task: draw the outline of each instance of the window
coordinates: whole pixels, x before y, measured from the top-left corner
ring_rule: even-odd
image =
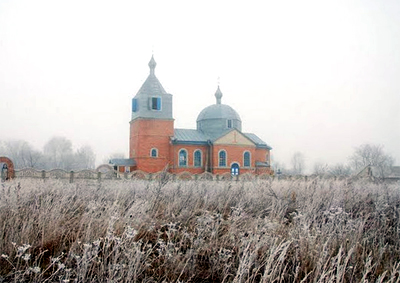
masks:
[[[134,98],[132,100],[132,112],[137,112],[138,110],[138,100]]]
[[[243,162],[243,166],[246,167],[250,167],[251,162],[250,159],[250,152],[246,151],[245,153],[244,151]]]
[[[180,167],[184,167],[187,166],[187,151],[185,149],[181,149],[179,152],[179,165]]]
[[[159,97],[151,97],[149,103],[151,104],[149,105],[151,110],[156,110],[160,111],[161,109],[161,98]]]
[[[152,148],[150,154],[151,157],[158,157],[158,150],[156,148]]]
[[[227,126],[228,128],[232,128],[232,120],[227,120]]]
[[[202,163],[202,154],[201,150],[196,150],[194,153],[194,167],[201,167]]]
[[[221,150],[219,153],[219,167],[226,167],[226,152],[225,150]]]

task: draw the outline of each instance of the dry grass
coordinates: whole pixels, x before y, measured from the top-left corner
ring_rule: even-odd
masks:
[[[400,282],[400,240],[399,227],[400,186],[372,183],[323,180],[299,181],[268,181],[240,182],[185,181],[169,182],[164,179],[160,181],[114,181],[99,183],[79,183],[71,184],[57,181],[21,180],[0,184],[0,282],[229,282]]]

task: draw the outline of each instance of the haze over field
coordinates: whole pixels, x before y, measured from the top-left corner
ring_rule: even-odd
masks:
[[[222,102],[231,106],[240,114],[243,122],[243,132],[254,132],[272,146],[273,159],[289,166],[293,152],[303,152],[309,171],[315,162],[330,163],[346,162],[356,146],[364,143],[379,144],[400,163],[400,1],[336,1],[330,4],[319,1],[250,1],[246,2],[226,1],[204,1],[196,3],[184,1],[148,1],[141,3],[134,1],[2,1],[0,6],[0,140],[24,139],[40,150],[52,136],[66,136],[77,148],[87,143],[94,148],[99,163],[112,152],[123,152],[128,156],[130,110],[131,100],[147,77],[149,70],[147,64],[153,52],[157,63],[156,74],[166,91],[174,95],[175,128],[195,128],[197,116],[203,108],[215,102],[214,94],[219,81],[223,95]]]

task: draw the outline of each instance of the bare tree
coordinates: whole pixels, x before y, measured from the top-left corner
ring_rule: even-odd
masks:
[[[13,162],[16,169],[27,168],[29,167],[34,168],[41,168],[43,159],[43,154],[35,149],[27,142],[23,140],[11,140],[3,143],[2,149],[1,150],[3,155],[7,155]]]
[[[316,162],[314,165],[313,174],[319,175],[323,175],[327,173],[328,169],[328,165],[321,162]]]
[[[67,170],[71,170],[73,166],[73,159],[72,142],[64,137],[54,137],[47,142],[44,147],[44,154],[46,158],[46,165],[47,169],[51,169],[55,168]]]
[[[349,157],[351,165],[354,170],[359,170],[363,168],[368,165],[374,166],[379,168],[380,172],[383,176],[386,171],[392,167],[394,162],[394,158],[390,155],[384,152],[382,145],[363,144],[355,149],[353,155]]]
[[[83,146],[77,150],[74,156],[74,164],[73,169],[94,169],[95,167],[95,162],[96,158],[95,154],[93,150],[90,146],[86,145],[84,146]]]
[[[292,169],[293,174],[302,174],[304,170],[305,166],[305,160],[304,155],[300,152],[295,152],[291,159]]]
[[[336,176],[349,176],[351,173],[351,167],[347,165],[340,163],[337,164],[332,166],[331,165],[328,169],[328,173],[331,175]]]

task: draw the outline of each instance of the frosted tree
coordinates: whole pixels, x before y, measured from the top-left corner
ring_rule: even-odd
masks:
[[[74,166],[73,166],[75,170],[80,169],[94,169],[95,167],[95,162],[96,158],[95,154],[93,150],[89,145],[85,145],[78,149],[74,155]]]
[[[382,176],[393,166],[394,162],[394,158],[390,155],[385,152],[382,145],[364,144],[356,148],[352,156],[350,156],[350,164],[354,170],[360,170],[368,165],[373,166],[379,169]]]
[[[295,152],[292,157],[291,162],[292,166],[292,170],[293,174],[302,174],[305,168],[305,158],[302,152]]]
[[[13,162],[16,169],[29,168],[41,168],[43,164],[44,159],[43,158],[43,154],[39,151],[35,150],[27,141],[21,140],[10,140],[3,143],[0,155],[4,155],[10,158]]]
[[[73,157],[72,142],[64,137],[54,137],[47,142],[44,147],[44,154],[46,158],[46,169],[54,169],[54,168],[67,170],[71,170],[73,166],[73,161],[74,155]]]

